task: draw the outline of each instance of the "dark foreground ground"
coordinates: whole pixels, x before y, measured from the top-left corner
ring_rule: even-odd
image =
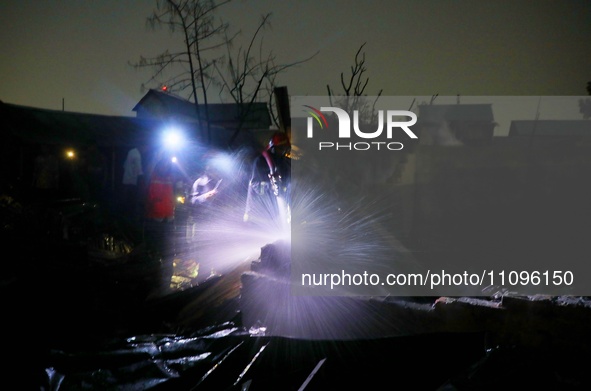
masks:
[[[591,345],[587,330],[591,324],[589,301],[585,298],[565,297],[440,298],[436,297],[374,299],[336,298],[291,298],[287,283],[265,269],[266,259],[241,264],[219,276],[195,275],[191,265],[179,262],[177,270],[177,289],[167,296],[153,297],[150,288],[156,266],[137,244],[124,258],[109,258],[104,245],[98,246],[87,222],[100,220],[91,207],[80,224],[70,221],[68,239],[50,229],[57,210],[59,216],[84,216],[78,212],[68,214],[69,206],[62,205],[48,213],[46,208],[42,224],[20,210],[3,208],[4,231],[2,242],[5,252],[0,297],[3,314],[3,389],[70,390],[286,390],[387,389],[448,391],[457,390],[591,390],[588,373]],[[116,243],[133,243],[133,227],[110,226],[103,220],[102,233],[109,232]],[[129,237],[116,236],[122,229]]]

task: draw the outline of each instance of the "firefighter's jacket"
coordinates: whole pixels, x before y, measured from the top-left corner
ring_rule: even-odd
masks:
[[[170,220],[174,218],[175,203],[174,194],[174,187],[172,177],[161,177],[154,174],[148,186],[147,192],[145,218],[155,220]]]

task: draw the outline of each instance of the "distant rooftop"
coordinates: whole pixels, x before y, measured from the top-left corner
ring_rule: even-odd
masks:
[[[25,142],[55,144],[90,145],[131,146],[136,145],[139,140],[149,141],[161,129],[163,124],[162,120],[80,113],[36,108],[25,106],[4,103],[0,103],[0,115],[3,125],[3,132],[5,136],[12,136]]]
[[[237,127],[241,118],[244,118],[242,125],[243,128],[254,129],[268,129],[272,124],[267,103],[255,102],[251,104],[221,103],[210,103],[207,105],[209,114],[210,123],[228,128]],[[150,89],[142,99],[136,104],[132,110],[136,112],[136,117],[141,118],[180,117],[186,120],[190,119],[197,120],[197,116],[194,103],[190,101],[170,93],[154,89]],[[205,120],[205,104],[198,105],[200,120]]]
[[[509,133],[509,137],[528,136],[536,135],[536,137],[559,136],[591,136],[591,120],[515,120],[511,122]]]
[[[491,104],[424,104],[418,106],[419,110],[418,117],[418,121],[425,122],[458,121],[477,121],[494,122],[494,116]]]

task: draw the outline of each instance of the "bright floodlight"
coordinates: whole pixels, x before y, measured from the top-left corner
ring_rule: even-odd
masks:
[[[173,150],[179,149],[183,142],[183,134],[179,129],[175,128],[169,128],[164,132],[163,137],[163,142],[166,149]]]

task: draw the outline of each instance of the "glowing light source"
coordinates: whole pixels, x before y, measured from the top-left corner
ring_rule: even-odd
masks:
[[[182,134],[181,130],[175,127],[170,127],[164,131],[163,136],[163,143],[166,149],[171,150],[178,150],[183,144],[185,142],[183,132]]]

